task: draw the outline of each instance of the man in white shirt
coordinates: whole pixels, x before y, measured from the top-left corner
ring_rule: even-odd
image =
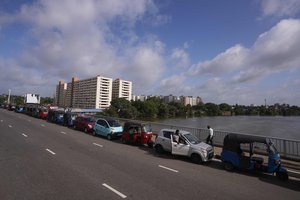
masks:
[[[207,128],[209,129],[209,134],[206,140],[206,143],[212,145],[213,147],[213,130],[208,124]]]

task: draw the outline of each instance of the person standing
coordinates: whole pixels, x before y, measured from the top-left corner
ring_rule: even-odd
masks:
[[[213,135],[214,137],[213,133],[213,129],[208,125],[207,127],[209,131],[209,134],[206,140],[206,143],[212,145],[213,147]]]

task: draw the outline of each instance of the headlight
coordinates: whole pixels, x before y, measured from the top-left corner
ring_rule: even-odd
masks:
[[[277,165],[281,164],[281,160],[274,160],[274,163]]]

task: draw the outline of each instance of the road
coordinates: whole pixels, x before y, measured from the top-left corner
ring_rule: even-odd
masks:
[[[243,172],[226,172],[219,161],[215,161],[202,165],[197,165],[184,158],[173,157],[167,154],[161,155],[156,154],[153,149],[122,144],[118,141],[109,141],[104,138],[91,136],[82,132],[17,113],[0,109],[0,199],[6,200],[15,199],[37,200],[46,199],[82,199],[86,200],[93,199],[134,199],[138,200],[149,199],[173,199],[252,199],[300,199],[300,179],[293,178],[287,182],[281,182],[274,176],[263,174],[251,174]]]

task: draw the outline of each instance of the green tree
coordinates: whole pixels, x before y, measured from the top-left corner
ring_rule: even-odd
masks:
[[[206,115],[211,116],[217,116],[221,114],[219,107],[219,106],[213,103],[206,103],[205,106]]]

